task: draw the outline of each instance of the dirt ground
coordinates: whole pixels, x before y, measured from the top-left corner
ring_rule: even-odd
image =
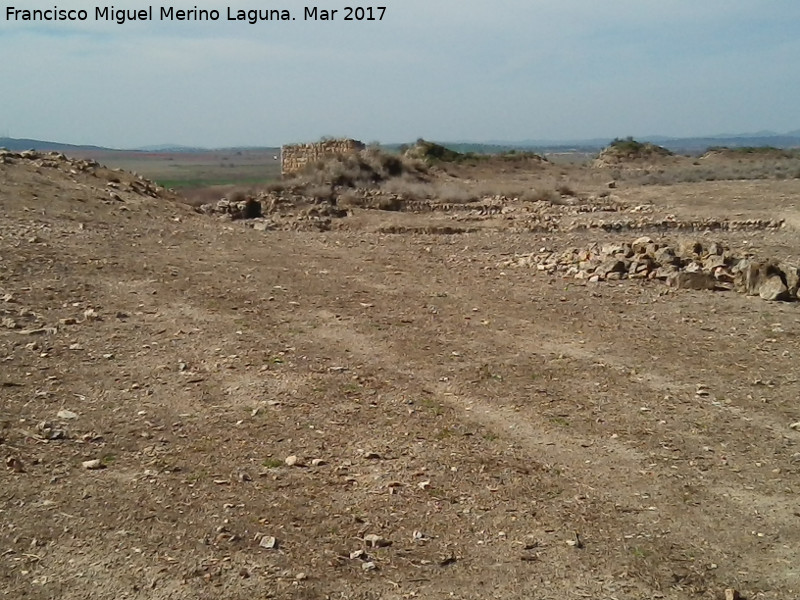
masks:
[[[773,303],[731,292],[674,290],[655,280],[590,283],[506,265],[515,254],[638,237],[592,229],[546,233],[514,227],[514,213],[481,216],[475,231],[450,235],[425,234],[424,223],[463,223],[464,213],[401,213],[358,209],[333,231],[257,231],[243,224],[198,214],[163,191],[143,192],[127,174],[54,160],[51,166],[23,159],[0,165],[0,522],[0,598],[203,599],[287,598],[306,599],[723,599],[727,588],[750,600],[800,598],[800,429],[799,315],[798,303]],[[650,232],[656,238],[700,237],[799,263],[798,179],[620,186],[613,191],[617,204],[687,218],[786,219],[783,228],[759,231]]]

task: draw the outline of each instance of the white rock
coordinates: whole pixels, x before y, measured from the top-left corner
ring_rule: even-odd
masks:
[[[272,536],[263,536],[259,542],[259,546],[266,549],[275,549],[277,546],[277,539]]]
[[[364,541],[370,546],[374,548],[378,548],[385,547],[391,545],[389,541],[379,535],[375,534],[369,534],[364,536]]]

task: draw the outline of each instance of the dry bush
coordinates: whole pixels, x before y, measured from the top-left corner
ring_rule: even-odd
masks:
[[[407,200],[434,200],[439,202],[455,204],[460,203],[469,203],[479,200],[481,196],[476,190],[464,184],[450,181],[444,182],[421,182],[405,177],[385,181],[380,188],[385,193],[399,196]]]
[[[326,185],[334,189],[338,188],[375,187],[382,183],[402,176],[417,181],[427,181],[427,167],[419,161],[404,158],[398,155],[390,154],[376,148],[369,148],[356,153],[319,161],[310,165],[285,183],[283,187],[292,186]]]
[[[304,191],[304,195],[313,199],[314,202],[319,203],[331,202],[335,196],[334,191],[330,185],[315,184],[306,186]]]
[[[433,185],[429,182],[425,182],[407,177],[400,177],[385,181],[381,184],[380,189],[387,194],[393,194],[404,197],[409,200],[423,200],[432,198],[434,196]]]

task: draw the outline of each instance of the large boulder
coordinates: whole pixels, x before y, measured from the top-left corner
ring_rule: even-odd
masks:
[[[787,301],[797,299],[797,292],[800,279],[797,268],[786,265],[781,265],[774,261],[750,261],[746,263],[737,265],[735,283],[737,290],[748,295],[759,296],[763,299],[773,301]]]
[[[785,283],[779,275],[771,275],[766,280],[761,283],[759,290],[759,296],[763,299],[769,301],[788,301],[792,299],[792,297]]]

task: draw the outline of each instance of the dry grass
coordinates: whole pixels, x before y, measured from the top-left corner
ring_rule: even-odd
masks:
[[[709,159],[700,159],[689,163],[688,159],[681,164],[655,167],[648,169],[626,171],[625,169],[617,169],[611,174],[616,178],[640,185],[667,185],[681,183],[694,183],[706,181],[769,180],[800,179],[800,159],[760,160],[756,159],[721,160]]]
[[[340,188],[375,187],[382,182],[396,178],[403,177],[417,181],[425,181],[428,176],[427,168],[422,162],[387,153],[379,149],[371,147],[357,153],[316,162],[287,181],[285,185],[298,186],[327,186],[333,189]]]

